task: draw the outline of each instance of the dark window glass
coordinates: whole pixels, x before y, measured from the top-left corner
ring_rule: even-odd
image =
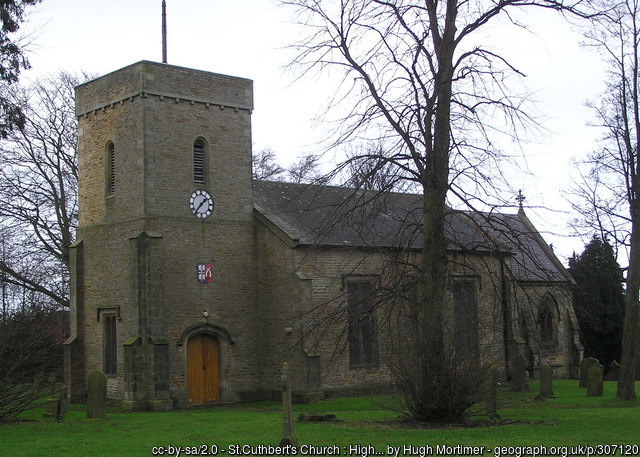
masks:
[[[366,366],[374,366],[378,365],[378,353],[376,329],[375,308],[375,281],[356,280],[358,281],[347,281],[348,319],[348,334],[350,365],[353,367]]]
[[[453,285],[454,336],[456,353],[461,356],[467,358],[474,358],[478,357],[479,351],[479,338],[478,319],[477,300],[475,283],[471,281],[457,281]]]
[[[117,346],[116,323],[116,315],[106,314],[102,316],[103,324],[104,368],[104,373],[107,375],[115,375],[117,372]]]
[[[552,345],[556,344],[555,332],[554,317],[552,309],[553,301],[550,297],[545,297],[540,306],[538,319],[540,331],[540,340],[543,345]]]

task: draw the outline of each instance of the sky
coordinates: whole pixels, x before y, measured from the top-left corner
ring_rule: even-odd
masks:
[[[252,119],[253,149],[258,150],[269,147],[275,151],[281,164],[288,165],[301,155],[320,152],[325,147],[326,126],[317,120],[333,94],[330,78],[316,77],[299,78],[297,72],[286,68],[295,53],[289,46],[305,35],[305,30],[296,24],[294,12],[272,0],[167,0],[168,44],[168,63],[193,68],[252,79],[254,83],[254,109]],[[522,155],[527,171],[513,175],[513,188],[521,188],[526,198],[527,214],[556,252],[563,263],[574,251],[581,253],[586,241],[574,236],[568,222],[573,218],[567,199],[572,180],[577,177],[574,162],[596,148],[600,131],[586,124],[594,119],[593,112],[584,105],[602,92],[606,71],[599,55],[580,45],[582,39],[579,29],[552,12],[529,10],[523,18],[530,25],[529,30],[499,27],[488,30],[486,38],[526,75],[524,83],[536,101],[535,114],[545,129],[530,136],[529,142],[512,145],[512,153]],[[23,74],[25,80],[55,73],[60,70],[105,74],[141,60],[161,61],[161,0],[45,0],[31,10],[22,31],[29,43],[29,60],[33,68]]]

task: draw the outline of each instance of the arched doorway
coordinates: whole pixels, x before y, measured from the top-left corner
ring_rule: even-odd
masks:
[[[198,334],[189,338],[187,345],[187,371],[189,404],[198,404],[214,402],[220,400],[220,354],[218,340],[210,335],[204,334]]]

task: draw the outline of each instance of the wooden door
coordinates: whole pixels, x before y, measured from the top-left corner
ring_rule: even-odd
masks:
[[[189,404],[198,404],[214,402],[220,399],[219,390],[219,347],[216,339],[207,335],[201,334],[190,338],[187,345],[188,383]]]

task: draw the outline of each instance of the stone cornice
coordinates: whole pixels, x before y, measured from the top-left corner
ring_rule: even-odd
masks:
[[[245,110],[252,114],[252,106],[237,104],[215,100],[208,100],[183,96],[177,94],[154,91],[144,91],[140,90],[99,105],[76,115],[78,118],[92,114],[96,114],[109,108],[113,108],[118,105],[133,101],[137,98],[146,98],[150,96],[159,98],[160,101],[174,101],[174,103],[190,103],[191,105],[200,104],[204,105],[206,108],[217,107],[222,110],[227,108],[237,110]]]

